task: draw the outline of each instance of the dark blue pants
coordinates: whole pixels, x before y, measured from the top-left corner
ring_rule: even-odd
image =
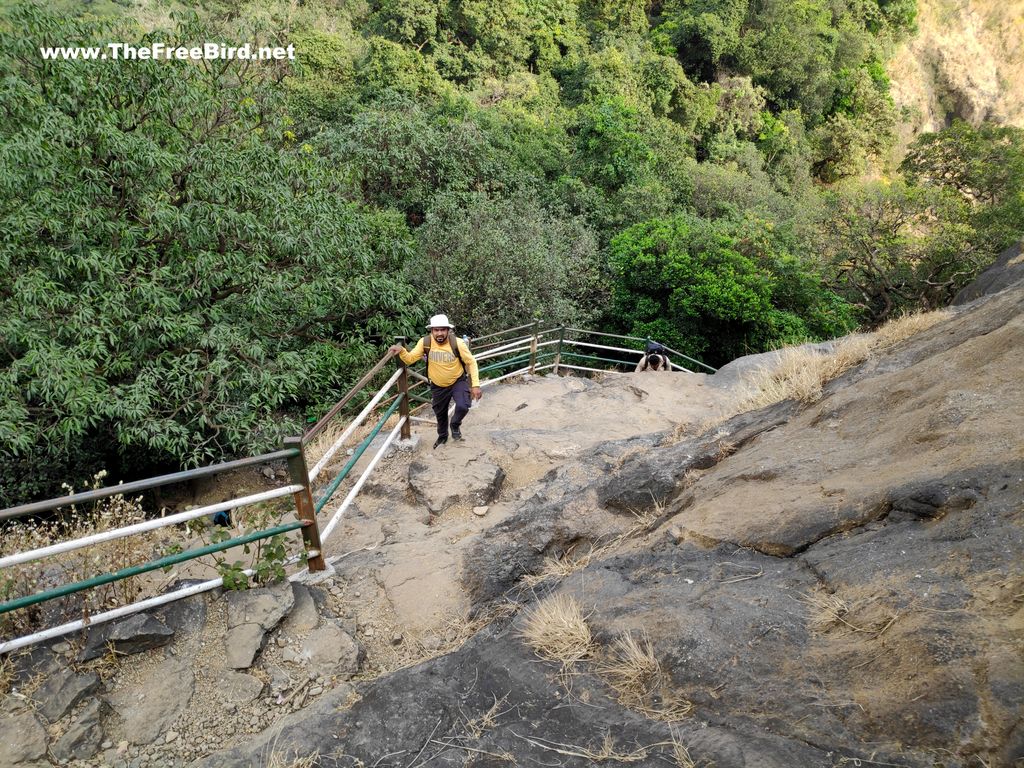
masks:
[[[432,406],[437,422],[438,437],[448,437],[449,423],[448,411],[450,402],[454,399],[455,403],[455,408],[450,425],[452,430],[458,430],[465,416],[469,412],[471,399],[467,376],[463,375],[449,387],[439,387],[431,382]]]

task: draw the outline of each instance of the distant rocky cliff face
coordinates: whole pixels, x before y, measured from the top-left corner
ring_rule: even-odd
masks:
[[[909,138],[918,132],[938,130],[958,117],[976,125],[984,120],[1024,127],[1024,0],[919,0],[918,34],[904,44],[890,64],[893,97],[899,106],[910,110]]]

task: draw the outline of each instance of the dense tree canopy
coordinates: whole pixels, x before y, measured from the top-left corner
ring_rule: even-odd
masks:
[[[0,95],[0,111],[9,116],[0,129],[0,227],[6,234],[0,248],[0,439],[8,452],[68,455],[94,444],[195,464],[235,451],[276,447],[282,435],[299,429],[285,406],[316,406],[358,374],[374,354],[374,342],[402,325],[417,297],[396,271],[412,249],[404,220],[388,213],[361,210],[340,196],[337,175],[306,146],[294,146],[283,113],[262,79],[238,66],[172,68],[157,62],[136,62],[136,66],[84,68],[73,62],[37,62],[33,34],[75,34],[79,29],[34,15],[26,19],[31,35],[0,35],[7,86]]]
[[[132,12],[106,5],[110,19],[84,22],[25,4],[0,19],[0,116],[0,446],[7,469],[0,504],[52,491],[54,482],[105,465],[122,476],[144,466],[189,464],[273,446],[359,375],[394,334],[418,334],[430,312],[448,311],[465,331],[482,333],[534,319],[605,327],[654,338],[714,364],[785,342],[826,338],[906,309],[939,307],[1004,245],[1021,238],[1024,213],[1024,140],[1019,129],[958,124],[915,141],[900,169],[889,159],[898,122],[885,69],[894,42],[913,32],[914,0],[669,0],[652,4],[598,0],[373,0],[357,3],[220,0],[166,29],[154,0],[142,0]],[[43,61],[37,47],[115,40],[293,42],[296,62]],[[52,470],[34,487],[10,481],[33,454]],[[92,17],[100,6],[82,4],[82,17]]]

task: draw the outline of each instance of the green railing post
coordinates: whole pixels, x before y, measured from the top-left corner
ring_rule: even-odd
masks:
[[[285,448],[297,448],[299,453],[288,458],[288,466],[292,484],[303,486],[301,490],[293,493],[298,517],[310,523],[302,528],[302,534],[307,553],[307,566],[310,571],[322,571],[326,568],[322,551],[322,546],[314,508],[308,471],[305,459],[302,437],[289,437],[284,440]]]
[[[531,341],[530,352],[529,373],[534,374],[537,358],[538,336],[538,331],[539,321],[534,321],[532,329],[533,333]]]
[[[565,331],[565,327],[564,325],[559,328],[559,338],[557,346],[553,371],[555,375],[559,375],[559,366],[561,361],[562,349],[564,341]]]
[[[411,437],[411,427],[410,408],[408,392],[409,390],[409,378],[408,369],[400,357],[396,355],[397,364],[401,367],[401,373],[397,382],[401,404],[399,410],[400,417],[405,419],[402,425],[400,434],[401,440],[409,440]],[[402,336],[396,336],[395,339],[404,346],[408,337]]]

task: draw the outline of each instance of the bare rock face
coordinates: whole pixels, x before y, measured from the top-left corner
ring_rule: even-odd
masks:
[[[1024,757],[1024,666],[1020,662],[1024,584],[1024,362],[1024,286],[1017,285],[971,305],[832,381],[820,402],[809,405],[784,404],[736,417],[716,428],[714,439],[664,440],[606,442],[550,472],[509,516],[480,534],[466,552],[463,579],[477,605],[519,599],[522,612],[489,625],[459,649],[361,686],[358,702],[333,692],[271,734],[205,759],[203,768],[257,765],[268,744],[325,755],[342,745],[346,762],[370,764],[389,754],[440,765],[462,765],[467,758],[455,745],[472,747],[473,755],[510,755],[516,764],[592,765],[611,751],[643,766],[671,764],[674,742],[686,746],[695,763],[744,768],[878,764],[918,767],[1018,764]],[[532,603],[554,592],[571,596],[580,604],[593,640],[588,656],[572,665],[568,696],[560,663],[538,659],[521,634]],[[650,491],[658,516],[643,530],[594,555],[577,573],[518,590],[519,577],[541,570],[544,557],[622,529],[623,509],[641,501],[631,486]],[[626,635],[648,644],[657,669],[651,688],[616,691],[609,665]],[[699,474],[679,483],[688,465]]]
[[[132,687],[121,690],[106,697],[106,701],[123,722],[125,738],[133,744],[146,745],[153,743],[159,736],[169,730],[182,712],[188,705],[193,693],[195,681],[193,673],[186,663],[175,658],[168,658],[152,668],[145,677]]]
[[[1024,244],[1019,243],[1005,250],[994,263],[987,268],[971,283],[958,292],[953,301],[953,305],[960,305],[974,300],[982,296],[998,292],[1024,279],[1024,255],[1022,251]]]
[[[1024,84],[1018,74],[1024,69],[1024,30],[1019,21],[1024,15],[1024,2],[1020,0],[967,0],[953,5],[936,0],[921,0],[918,4],[917,33],[903,45],[889,68],[892,78],[892,94],[897,105],[910,108],[917,121],[916,130],[937,131],[956,117],[975,125],[985,120],[1020,126],[1024,125]]]
[[[95,672],[77,674],[67,668],[62,668],[47,679],[33,697],[37,703],[37,710],[51,723],[58,721],[66,715],[74,706],[99,688],[99,679]]]
[[[460,502],[473,506],[490,503],[498,495],[506,473],[495,463],[486,456],[458,448],[458,453],[431,455],[426,460],[412,462],[409,469],[409,483],[417,497],[424,503],[432,514],[438,514]]]
[[[21,768],[42,768],[50,764],[46,759],[47,743],[47,732],[39,718],[32,712],[25,711],[17,714],[0,717],[0,765]]]
[[[225,655],[227,667],[234,669],[244,669],[251,666],[256,656],[266,643],[268,632],[277,626],[293,607],[295,598],[291,582],[285,581],[266,587],[228,592],[228,630],[225,640]]]

